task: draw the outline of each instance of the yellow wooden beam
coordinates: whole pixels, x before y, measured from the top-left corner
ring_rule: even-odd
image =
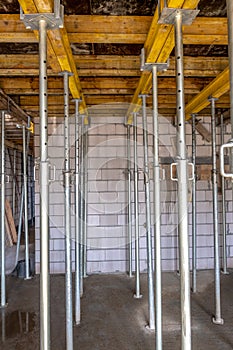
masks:
[[[86,109],[86,105],[82,91],[80,82],[76,67],[70,46],[70,44],[65,27],[61,29],[49,30],[47,36],[48,34],[48,41],[51,48],[53,54],[52,63],[50,62],[51,67],[53,68],[53,61],[55,60],[59,62],[59,66],[61,71],[67,70],[73,73],[73,76],[69,80],[69,85],[71,93],[74,98],[82,98],[82,102],[80,105],[80,109],[83,113]],[[25,14],[26,13],[35,13],[40,12],[44,13],[53,12],[53,4],[52,0],[18,0]]]
[[[199,112],[209,105],[210,103],[208,99],[211,96],[217,98],[218,98],[228,92],[230,88],[229,77],[229,67],[228,67],[220,74],[209,84],[195,97],[186,105],[185,110],[186,116],[186,120],[189,120],[191,118],[191,114],[197,113]]]
[[[146,60],[147,63],[152,62],[166,62],[170,55],[170,54],[174,47],[174,26],[162,24],[158,24],[158,8],[157,6],[155,13],[145,44],[144,44]],[[140,93],[148,93],[151,88],[152,84],[152,74],[147,72],[143,72],[136,90],[132,101],[127,113],[128,121],[129,125],[133,120],[133,113],[139,110],[141,103],[141,99],[137,98]],[[196,8],[200,0],[170,0],[168,3],[168,7],[177,8],[181,8],[192,9]]]

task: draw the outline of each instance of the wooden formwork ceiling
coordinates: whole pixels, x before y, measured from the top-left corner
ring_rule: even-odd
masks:
[[[134,108],[125,106],[139,103],[138,94],[151,91],[151,78],[149,73],[140,71],[140,51],[145,46],[147,59],[160,62],[170,57],[169,69],[159,76],[159,112],[166,116],[174,116],[176,109],[176,92],[173,30],[171,26],[157,24],[157,1],[147,0],[63,0],[65,15],[64,28],[48,34],[49,48],[48,84],[49,90],[49,116],[63,116],[63,89],[62,78],[57,74],[64,69],[71,69],[75,75],[70,85],[71,97],[83,97],[83,108],[110,103],[118,103],[124,105],[124,109],[120,107],[129,117]],[[201,111],[201,115],[210,114],[206,94],[218,97],[216,107],[226,111],[229,107],[228,37],[227,32],[226,0],[169,0],[168,6],[194,9],[197,5],[200,11],[192,25],[183,27],[184,35],[184,54],[185,96],[187,119],[191,113]],[[33,119],[39,115],[39,64],[38,37],[37,33],[26,29],[19,17],[19,5],[21,5],[25,13],[37,12],[50,12],[53,8],[53,0],[5,0],[0,3],[0,88],[8,95]],[[152,103],[150,96],[147,104]],[[71,104],[71,113],[75,106]]]

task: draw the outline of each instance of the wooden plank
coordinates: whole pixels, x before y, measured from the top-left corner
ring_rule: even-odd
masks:
[[[68,33],[68,37],[70,42],[75,44],[90,43],[95,44],[101,43],[108,44],[112,43],[125,44],[144,44],[146,38],[146,34],[125,34],[100,33],[96,34],[90,33]],[[199,34],[183,34],[183,43],[191,45],[228,45],[228,35],[226,34],[219,35],[211,34],[207,35]],[[0,43],[38,43],[38,38],[32,33],[16,33],[7,32],[3,33],[0,33]]]
[[[5,237],[6,245],[10,247],[14,246],[13,245],[13,240],[11,234],[11,233],[8,221],[6,215],[5,216]]]
[[[138,74],[142,74],[139,70],[140,66],[140,59],[136,56],[117,56],[109,55],[111,56],[103,55],[79,55],[74,56],[74,60],[81,74],[91,74],[94,69],[96,74],[100,73],[102,75],[104,71],[109,75],[111,71],[116,70],[125,70],[125,73],[132,71],[129,75]],[[193,75],[204,77],[207,76],[214,76],[224,70],[228,65],[228,59],[223,57],[192,57],[184,56],[184,72],[186,76]],[[21,71],[27,75],[31,75],[33,74],[38,75],[38,55],[0,55],[0,74],[3,76],[9,75],[12,69],[12,75],[22,75]],[[161,75],[165,76],[170,76],[174,75],[175,65],[175,60],[173,56],[169,63],[169,70]],[[51,75],[51,70],[49,70],[49,74]]]
[[[148,34],[154,16],[118,16],[86,15],[65,15],[64,20],[66,29],[68,33],[87,33],[100,34],[98,33],[107,34]],[[183,26],[184,35],[189,34],[196,35],[227,35],[228,30],[227,27],[227,18],[213,17],[197,17],[194,21],[191,26]],[[32,31],[26,29],[19,17],[19,14],[0,14],[0,33],[32,33]],[[154,21],[155,26],[157,25],[156,20]]]
[[[10,232],[12,239],[13,243],[17,243],[17,234],[16,230],[13,216],[10,204],[8,200],[6,198],[5,203],[5,213],[10,230]]]

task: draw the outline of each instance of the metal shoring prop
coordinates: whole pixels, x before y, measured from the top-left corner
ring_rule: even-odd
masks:
[[[224,321],[221,316],[221,301],[220,280],[220,268],[219,245],[219,232],[218,223],[219,225],[218,218],[218,191],[217,172],[217,168],[216,145],[216,125],[215,106],[215,102],[217,99],[213,97],[210,97],[209,100],[211,103],[211,118],[212,140],[212,174],[213,208],[214,232],[214,255],[215,277],[215,315],[212,319],[213,323],[219,325],[223,325]]]
[[[224,274],[229,274],[229,272],[227,270],[227,251],[226,232],[226,205],[225,186],[225,177],[221,176],[222,194],[222,235],[223,239],[222,254],[222,271],[220,271]],[[223,115],[222,112],[220,117],[221,119],[221,145],[225,144],[224,143],[224,124]]]
[[[186,150],[185,127],[185,111],[184,88],[183,54],[183,44],[182,21],[182,13],[178,10],[175,17],[175,39],[176,73],[177,95],[177,142],[177,156],[178,190],[178,228],[180,244],[180,275],[181,291],[180,289],[181,297],[181,347],[183,350],[187,350],[191,349],[191,317],[190,294],[189,258],[189,248],[188,225],[188,180],[187,159]]]
[[[154,192],[153,190],[154,198],[154,231],[155,253],[155,299],[156,321],[156,350],[162,350],[163,345],[162,332],[162,292],[161,269],[161,210],[160,179],[159,151],[159,124],[158,119],[159,115],[158,110],[158,84],[157,73],[158,69],[157,65],[153,65],[152,69],[153,89],[153,152],[154,174]]]
[[[196,115],[192,113],[192,161],[194,168],[194,176],[192,184],[192,292],[196,294],[197,288],[197,242],[196,221]]]
[[[80,260],[79,256],[80,250],[79,225],[79,220],[80,222],[79,215],[79,103],[82,101],[79,99],[75,99],[75,156],[75,320],[76,326],[80,324],[81,317],[81,313],[80,290]]]
[[[137,113],[134,113],[134,124],[133,128],[134,136],[134,204],[135,226],[135,292],[134,297],[137,299],[143,298],[142,297],[140,290],[140,244],[139,239],[140,241],[139,230],[139,212],[138,191],[138,151],[137,146],[138,148],[137,141]]]
[[[148,328],[151,330],[155,330],[155,317],[154,294],[154,286],[153,269],[152,246],[151,220],[150,185],[149,172],[148,149],[148,133],[147,126],[146,103],[146,99],[147,95],[143,94],[139,96],[142,98],[142,108],[143,130],[143,137],[144,159],[144,178],[145,188],[146,210],[146,216],[147,238],[147,256],[148,278],[148,291],[149,313],[149,323]]]
[[[84,179],[84,203],[83,222],[83,226],[84,224],[83,231],[83,247],[84,251],[83,256],[83,277],[86,278],[87,276],[87,209],[88,189],[88,173],[87,169],[88,165],[88,127],[89,126],[85,125],[84,142],[84,157],[83,161],[84,163],[84,175],[83,173]]]
[[[130,279],[133,276],[132,271],[132,220],[132,213],[131,206],[132,202],[131,195],[131,154],[130,135],[130,129],[131,127],[128,123],[127,128],[127,171],[128,177],[127,181],[128,187],[128,211],[127,215],[128,223],[128,245],[129,271],[129,275]]]
[[[227,7],[228,27],[228,45],[229,59],[230,79],[230,110],[231,130],[231,140],[233,140],[233,4],[232,0],[226,0]],[[230,161],[231,173],[233,173],[233,150],[232,148],[228,151],[230,151]],[[232,196],[233,194],[233,180],[232,182]]]
[[[5,111],[1,111],[1,308],[5,308],[7,306],[6,299],[6,286],[5,265],[5,212]]]
[[[27,174],[27,155],[26,134],[26,126],[22,124],[23,140],[23,181],[24,183],[23,187],[24,195],[24,220],[25,240],[25,259],[26,275],[25,280],[31,279],[30,274],[30,270],[29,249],[29,242],[28,221],[28,198],[27,183],[28,179]],[[30,134],[30,131],[27,132]]]
[[[41,267],[40,276],[40,346],[41,350],[50,350],[50,290],[49,267],[49,171],[48,148],[48,105],[47,82],[47,22],[42,19],[39,23],[39,55],[40,59],[39,74],[39,84],[40,94],[39,98],[40,104],[40,173],[39,177],[40,181],[40,263]]]
[[[82,298],[83,294],[83,288],[84,290],[83,283],[83,277],[84,265],[83,267],[84,259],[84,239],[83,241],[84,235],[84,222],[83,224],[84,216],[84,163],[84,132],[84,117],[82,114],[81,123],[81,131],[80,140],[81,146],[79,151],[80,155],[80,187],[79,194],[80,214],[79,228],[80,246],[80,255],[79,253],[80,261],[80,295]]]
[[[64,7],[60,5],[60,0],[54,0],[54,13],[49,13],[23,14],[22,8],[20,8],[20,18],[25,24],[27,29],[39,30],[39,91],[40,121],[40,173],[39,177],[40,181],[40,350],[50,350],[50,291],[49,268],[49,181],[48,137],[48,109],[47,78],[47,30],[50,29],[50,30],[63,27],[64,15]]]
[[[70,145],[69,122],[69,76],[73,75],[72,72],[64,71],[60,74],[63,75],[64,83],[64,169],[63,173],[64,177],[64,186],[65,208],[65,265],[66,295],[66,350],[73,350],[73,320],[72,297],[72,266],[71,243],[71,180],[70,157]]]

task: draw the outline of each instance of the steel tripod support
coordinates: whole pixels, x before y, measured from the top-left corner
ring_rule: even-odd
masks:
[[[128,193],[127,191],[128,197],[128,213],[127,217],[128,221],[128,250],[129,266],[128,271],[130,279],[133,275],[132,270],[132,212],[131,207],[132,203],[131,194],[131,153],[130,134],[130,129],[131,127],[128,123],[127,128],[127,170],[128,178],[127,176],[128,188]]]
[[[74,99],[75,105],[75,324],[79,326],[81,319],[81,311],[80,288],[80,247],[79,226],[80,222],[79,215],[79,178],[80,180],[79,173],[79,135],[79,103],[82,101],[79,99]]]
[[[54,13],[23,14],[21,7],[20,10],[20,18],[25,24],[27,29],[39,30],[39,88],[40,92],[39,96],[40,114],[40,193],[40,274],[40,350],[50,350],[50,291],[49,268],[49,171],[48,148],[48,109],[47,78],[47,29],[51,30],[59,27],[63,27],[64,11],[64,7],[60,5],[60,0],[54,0]]]
[[[219,227],[218,214],[218,192],[217,171],[217,167],[216,144],[216,125],[215,106],[215,102],[217,99],[213,97],[210,97],[209,100],[211,103],[211,118],[212,140],[212,178],[213,200],[213,204],[214,236],[214,255],[215,277],[215,314],[212,320],[214,324],[223,325],[224,321],[221,316],[221,295],[220,268],[219,245],[219,230],[218,225]]]
[[[192,113],[192,161],[194,169],[194,176],[192,184],[192,292],[196,294],[197,288],[197,242],[196,221],[196,115]]]
[[[6,296],[6,286],[5,265],[5,115],[6,111],[1,111],[1,308],[3,308],[7,307]]]
[[[70,149],[69,116],[69,77],[74,74],[68,71],[64,71],[60,73],[63,75],[64,87],[64,168],[63,172],[64,180],[64,189],[65,211],[65,265],[66,295],[66,350],[73,350],[73,319],[72,296],[72,266],[71,243],[71,176],[72,174],[70,166]]]
[[[151,218],[150,187],[149,171],[148,148],[148,133],[147,126],[146,103],[146,99],[147,95],[143,94],[139,96],[142,98],[142,108],[143,130],[143,137],[144,159],[144,180],[145,188],[146,210],[146,219],[147,241],[147,257],[148,279],[148,290],[149,312],[149,323],[148,328],[151,330],[155,330],[155,316],[154,293],[154,284],[153,269],[152,246]]]
[[[134,123],[133,127],[134,143],[134,205],[135,227],[135,291],[134,298],[139,299],[143,298],[142,297],[140,290],[140,249],[139,222],[139,210],[138,189],[138,155],[137,134],[137,113],[134,113]]]

